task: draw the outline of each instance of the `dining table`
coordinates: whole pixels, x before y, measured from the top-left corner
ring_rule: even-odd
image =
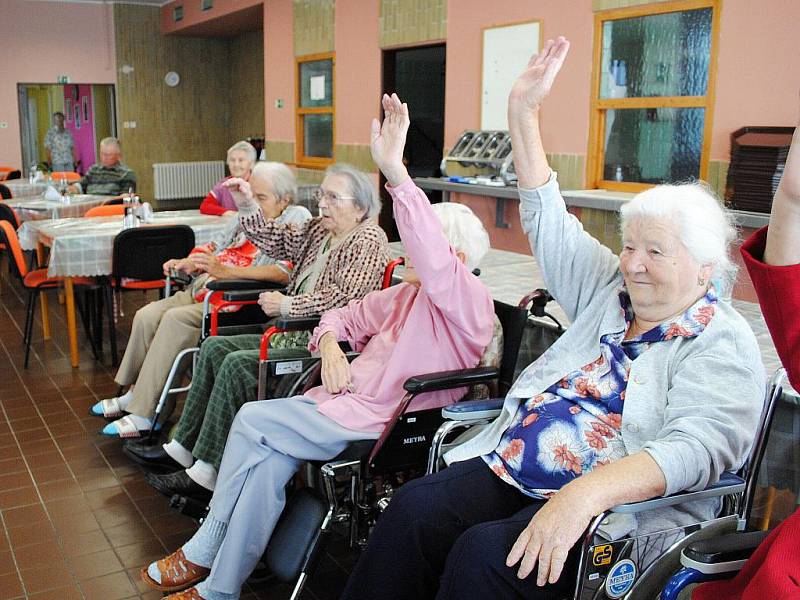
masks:
[[[12,195],[12,197],[29,196],[36,196],[45,192],[49,184],[45,181],[41,180],[35,182],[31,182],[27,179],[18,178],[20,179],[6,180],[0,181],[0,183],[8,188]]]
[[[15,210],[21,221],[55,219],[84,216],[89,209],[98,206],[115,197],[110,195],[82,194],[70,194],[56,200],[47,199],[44,195],[14,197],[4,202]]]
[[[112,255],[114,239],[123,228],[122,216],[106,217],[78,217],[24,221],[17,233],[23,250],[35,250],[42,262],[45,252],[45,247],[49,247],[48,275],[52,277],[59,276],[64,278],[64,295],[71,364],[76,368],[79,364],[79,357],[73,284],[73,277],[93,277],[106,276],[112,274]],[[228,216],[202,215],[198,210],[156,211],[147,223],[141,223],[139,227],[187,224],[194,231],[196,246],[210,242],[233,226],[237,218],[235,215]],[[47,299],[43,291],[40,295],[44,338],[50,340],[50,329]]]

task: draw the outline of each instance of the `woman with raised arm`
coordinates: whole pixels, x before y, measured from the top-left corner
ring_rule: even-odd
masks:
[[[507,106],[519,186],[521,221],[548,288],[573,323],[554,345],[522,373],[507,396],[500,416],[475,436],[445,455],[450,467],[402,486],[394,495],[349,580],[344,599],[508,598],[553,599],[572,591],[580,539],[593,517],[616,505],[708,486],[725,471],[742,466],[753,440],[763,400],[764,376],[756,340],[744,319],[722,297],[735,272],[728,253],[734,230],[719,203],[701,186],[658,186],[640,194],[622,209],[623,250],[618,257],[586,233],[577,219],[568,213],[543,149],[538,113],[568,53],[569,42],[560,38],[548,41],[514,84]],[[714,516],[716,500],[651,511],[636,517],[615,514],[599,530],[608,539],[689,525]]]
[[[444,203],[432,207],[423,192],[413,184],[401,160],[409,122],[407,108],[396,96],[382,97],[386,116],[382,125],[373,121],[371,143],[372,158],[387,178],[398,229],[409,261],[403,283],[368,295],[325,314],[308,347],[321,353],[323,385],[291,398],[251,402],[242,407],[231,427],[208,516],[198,532],[176,552],[144,568],[141,575],[148,584],[163,591],[186,590],[168,597],[174,600],[224,600],[238,597],[242,585],[262,555],[284,505],[285,486],[304,461],[333,459],[352,441],[377,438],[404,395],[403,384],[408,377],[427,372],[476,367],[494,332],[492,296],[472,272],[488,249],[488,236],[479,220],[466,206]],[[411,402],[411,411],[451,404],[464,389],[424,393]],[[349,364],[337,342],[346,341],[362,354]]]

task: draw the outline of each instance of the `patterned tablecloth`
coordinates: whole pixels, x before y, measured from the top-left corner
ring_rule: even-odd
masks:
[[[0,181],[4,185],[9,189],[13,197],[28,196],[34,196],[39,195],[45,192],[48,186],[46,182],[42,181],[32,184],[26,179],[13,179],[15,180]]]
[[[50,259],[48,272],[49,276],[88,276],[107,275],[111,273],[112,250],[114,237],[122,230],[122,217],[100,217],[96,218],[73,218],[31,221],[24,222],[17,233],[24,250],[34,250],[40,240],[50,247]],[[197,245],[209,242],[232,225],[237,217],[233,216],[224,217],[200,214],[198,210],[166,211],[155,213],[152,223],[140,226],[185,224],[193,228]]]
[[[43,196],[34,196],[16,197],[6,201],[7,204],[13,207],[22,221],[66,218],[71,217],[82,217],[89,209],[102,204],[115,196],[101,195],[78,194],[65,197],[69,200],[66,204],[58,201],[45,200]]]

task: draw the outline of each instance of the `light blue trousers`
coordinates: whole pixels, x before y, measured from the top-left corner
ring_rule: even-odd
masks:
[[[285,486],[306,460],[332,460],[352,441],[377,438],[379,434],[353,431],[345,428],[318,412],[316,403],[304,396],[246,403],[239,411],[230,430],[209,511],[214,518],[229,525],[206,583],[212,591],[236,595],[261,557],[285,504]]]

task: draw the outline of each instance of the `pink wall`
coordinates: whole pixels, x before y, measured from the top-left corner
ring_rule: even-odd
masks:
[[[265,3],[264,0],[217,0],[210,10],[202,11],[199,0],[188,2],[182,0],[177,0],[161,6],[161,33],[173,33],[208,21],[212,21],[247,8]],[[183,5],[183,19],[177,23],[173,19],[173,8],[179,5]]]
[[[0,62],[0,121],[8,123],[8,128],[0,128],[0,165],[21,167],[21,149],[17,83],[56,83],[58,75],[69,75],[73,83],[116,83],[116,71],[112,5],[53,2],[31,2],[24,0],[3,0],[2,24],[4,32]]]
[[[746,0],[725,0],[722,4],[719,45],[718,71],[711,154],[712,159],[728,160],[730,148],[730,133],[744,125],[770,125],[795,126],[798,118],[798,92],[800,85],[800,3],[796,0],[771,0],[763,5]]]
[[[379,2],[365,2],[361,0],[336,0],[335,33],[336,63],[335,68],[336,143],[349,144],[368,144],[371,118],[379,116],[381,86],[381,53],[379,49]],[[377,48],[375,52],[365,52],[364,48]]]
[[[270,0],[264,7],[264,63],[265,117],[266,139],[273,141],[295,141],[294,113],[295,99],[294,54],[293,45],[293,7],[292,0]],[[276,99],[283,99],[283,108],[275,108]]]
[[[95,141],[93,96],[91,85],[64,86],[64,104],[67,117],[65,121],[65,128],[71,132],[75,145],[78,158],[81,162],[79,172],[83,174],[90,166],[96,162],[96,147],[99,140]],[[84,111],[84,97],[87,104],[87,111]],[[76,121],[76,112],[78,117]]]
[[[480,104],[482,28],[522,21],[541,20],[541,41],[562,34],[568,36],[572,43],[569,59],[542,115],[544,140],[547,151],[555,153],[586,153],[589,116],[589,101],[593,39],[593,14],[590,0],[536,0],[504,0],[501,10],[487,10],[486,0],[449,0],[447,34],[447,71],[445,113],[445,147],[451,147],[464,129],[480,127]]]

